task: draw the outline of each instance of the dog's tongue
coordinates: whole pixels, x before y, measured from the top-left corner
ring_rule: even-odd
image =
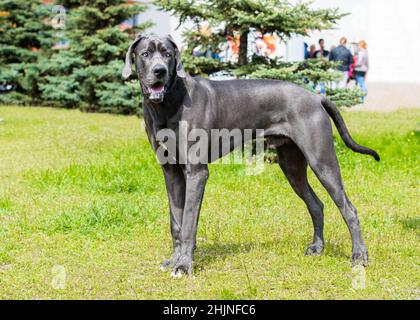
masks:
[[[150,88],[151,93],[156,93],[154,94],[162,93],[164,89],[164,85],[163,84],[159,84],[161,85],[155,86]]]

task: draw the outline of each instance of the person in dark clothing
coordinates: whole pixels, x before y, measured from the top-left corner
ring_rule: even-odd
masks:
[[[320,49],[315,51],[312,58],[319,59],[328,59],[329,55],[329,51],[327,50],[325,50],[325,43],[324,39],[319,39],[319,41],[318,41]],[[315,91],[318,85],[320,86],[319,93],[321,94],[325,94],[326,92],[326,85],[324,81],[322,81],[318,83],[316,81],[314,84]]]
[[[332,50],[329,57],[330,61],[339,61],[342,63],[338,67],[338,71],[342,72],[342,78],[337,84],[339,88],[346,88],[348,80],[349,74],[350,66],[353,62],[353,57],[349,49],[346,48],[347,40],[344,36],[340,40],[340,45]]]
[[[310,45],[308,53],[308,59],[312,59],[315,58],[316,47],[313,43],[312,45]]]
[[[325,50],[325,43],[324,39],[319,39],[319,43],[320,49],[316,51],[315,52],[314,57],[317,58],[328,58],[329,56],[329,51],[327,50]]]

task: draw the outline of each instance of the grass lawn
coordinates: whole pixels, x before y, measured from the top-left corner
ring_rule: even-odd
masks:
[[[416,299],[420,299],[419,135],[420,110],[403,110],[391,113],[346,112],[344,116],[355,140],[377,150],[383,159],[379,164],[370,157],[353,153],[337,138],[336,146],[344,181],[350,198],[358,210],[363,232],[370,256],[370,265],[366,270],[365,286],[360,285],[362,275],[351,270],[349,261],[351,253],[350,236],[338,210],[312,173],[309,180],[325,205],[325,227],[326,249],[321,257],[307,257],[302,254],[312,238],[312,222],[304,204],[293,192],[277,165],[267,165],[263,174],[248,177],[243,166],[212,165],[200,219],[193,278],[174,279],[159,270],[160,263],[171,254],[168,206],[162,174],[147,140],[142,119],[131,117],[81,113],[77,111],[36,108],[0,107],[0,195],[0,298],[5,299],[110,299],[190,299]]]

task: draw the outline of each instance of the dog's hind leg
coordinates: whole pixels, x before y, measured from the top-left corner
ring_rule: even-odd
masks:
[[[368,253],[362,237],[361,229],[356,209],[348,198],[344,188],[338,163],[335,153],[332,150],[329,154],[330,159],[327,161],[319,161],[313,160],[310,162],[310,166],[329,194],[340,211],[342,216],[346,223],[350,232],[352,241],[352,248],[351,265],[359,264],[367,266],[368,262]]]
[[[342,216],[346,223],[350,232],[352,241],[352,250],[351,265],[360,264],[366,266],[368,262],[368,255],[366,247],[363,240],[359,221],[356,209],[348,198],[344,187],[338,162],[334,148],[331,124],[329,118],[320,116],[317,120],[319,121],[313,123],[307,122],[305,128],[300,132],[299,136],[295,136],[293,140],[297,144],[307,160],[309,165],[325,188],[340,211]]]
[[[305,254],[308,255],[318,255],[322,253],[324,246],[324,241],[323,232],[324,224],[323,205],[309,184],[307,178],[307,162],[301,151],[299,149],[292,141],[280,147],[277,147],[278,160],[281,168],[293,189],[296,193],[305,203],[311,216],[314,228],[313,240],[310,246],[306,249]]]

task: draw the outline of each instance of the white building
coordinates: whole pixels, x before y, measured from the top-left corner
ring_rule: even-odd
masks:
[[[305,41],[309,44],[317,44],[319,38],[325,39],[327,50],[333,45],[337,45],[340,37],[346,36],[350,42],[367,41],[370,58],[369,82],[420,83],[420,0],[315,0],[313,4],[314,8],[325,8],[338,7],[342,13],[351,13],[342,19],[336,27],[332,30],[312,33],[309,38],[297,37],[291,39],[282,54],[288,60],[299,60],[303,58],[303,42]],[[153,20],[157,25],[151,30],[158,34],[171,33],[177,41],[181,42],[182,27],[177,30],[178,20],[167,13],[152,8],[141,17]]]
[[[171,34],[171,35],[177,43],[182,43],[182,31],[186,26],[182,26],[177,29],[179,22],[178,18],[169,14],[169,13],[159,10],[151,4],[148,5],[148,10],[138,16],[138,21],[143,21],[148,20],[154,23],[154,26],[153,26],[147,30],[149,34],[150,33],[158,35],[162,35]],[[138,2],[148,3],[152,1],[140,1]]]

